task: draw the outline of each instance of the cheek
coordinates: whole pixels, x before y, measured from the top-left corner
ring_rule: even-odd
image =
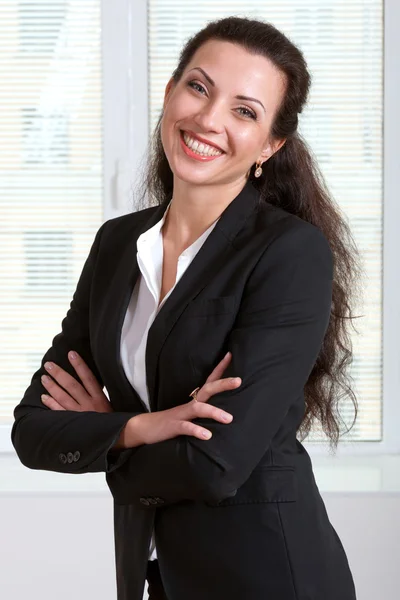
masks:
[[[179,108],[175,102],[169,104],[164,111],[164,113],[161,125],[161,138],[164,148],[165,153],[168,157],[168,151],[172,149],[174,142],[176,145],[176,136],[178,133],[180,118]]]
[[[234,137],[234,141],[233,141],[236,152],[238,156],[248,162],[249,158],[255,156],[259,155],[260,144],[262,144],[262,141],[256,133],[255,135],[254,129],[249,127],[245,129],[247,130],[241,129]]]
[[[183,92],[175,95],[171,102],[167,106],[165,113],[167,123],[169,127],[178,127],[180,122],[181,122],[188,118],[194,112],[196,103],[193,101],[193,97]]]
[[[178,132],[179,126],[182,116],[176,103],[168,105],[164,113],[161,125],[161,137],[164,148],[166,152],[169,147],[173,144],[174,137]]]

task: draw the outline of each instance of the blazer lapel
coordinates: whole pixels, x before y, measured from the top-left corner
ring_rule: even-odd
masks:
[[[222,269],[224,264],[236,250],[234,244],[235,235],[245,226],[246,221],[258,205],[259,199],[259,193],[252,184],[248,181],[242,190],[226,208],[215,226],[157,314],[148,332],[145,360],[150,407],[152,411],[157,410],[158,383],[157,379],[159,358],[161,349],[174,325],[190,302],[194,299],[214,276]],[[168,203],[165,202],[156,210],[142,228],[139,234],[153,226],[163,215]]]
[[[113,305],[107,312],[110,316],[107,326],[115,339],[116,345],[116,366],[120,377],[119,382],[123,388],[123,392],[133,396],[132,400],[136,402],[142,410],[147,411],[147,407],[143,403],[139,395],[126,376],[121,360],[121,339],[123,324],[132,294],[133,290],[138,278],[141,274],[137,259],[137,240],[141,234],[148,230],[161,219],[167,207],[169,202],[165,201],[160,205],[153,207],[150,217],[143,222],[133,233],[131,240],[125,247],[114,276],[115,285],[113,294],[112,295]],[[110,368],[110,376],[112,376],[113,365],[111,363]]]

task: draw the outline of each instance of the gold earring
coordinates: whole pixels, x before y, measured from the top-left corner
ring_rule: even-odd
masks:
[[[258,160],[256,164],[257,166],[257,167],[254,173],[254,176],[257,178],[261,176],[262,172],[261,163],[259,165]]]

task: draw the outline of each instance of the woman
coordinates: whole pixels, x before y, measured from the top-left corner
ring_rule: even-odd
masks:
[[[298,117],[306,102],[311,80],[302,54],[280,31],[262,21],[231,17],[210,23],[186,43],[165,92],[163,111],[155,132],[145,184],[157,205],[108,221],[99,229],[80,278],[71,307],[15,413],[12,441],[22,463],[31,468],[69,473],[104,472],[113,497],[118,600],[141,600],[147,575],[151,600],[354,600],[355,590],[345,551],[327,515],[313,475],[311,459],[296,434],[304,439],[317,419],[335,448],[340,435],[337,401],[342,387],[358,407],[344,372],[351,356],[347,326],[351,319],[351,296],[356,280],[356,250],[346,223],[323,185],[310,154],[297,133]],[[101,391],[106,386],[111,401]]]

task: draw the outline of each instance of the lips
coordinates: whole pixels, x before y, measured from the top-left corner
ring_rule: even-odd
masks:
[[[193,160],[198,161],[196,162],[204,163],[221,159],[225,153],[219,152],[216,154],[210,155],[197,153],[197,152],[192,150],[189,146],[187,146],[184,140],[184,135],[185,137],[189,134],[184,133],[181,131],[179,136],[180,140],[180,144],[183,151],[187,156]]]
[[[220,147],[214,143],[202,137],[190,130],[181,130],[181,132],[182,136],[184,132],[192,138],[200,142],[208,145],[218,150],[223,153],[225,153],[225,151]]]

